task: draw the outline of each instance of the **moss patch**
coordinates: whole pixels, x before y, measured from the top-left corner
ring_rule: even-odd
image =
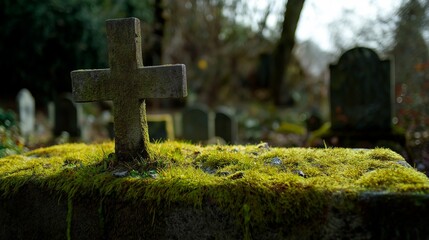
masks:
[[[105,197],[113,197],[128,201],[144,202],[157,211],[179,204],[201,208],[207,201],[236,216],[237,221],[242,224],[244,234],[248,233],[252,227],[264,222],[281,223],[286,227],[294,223],[320,218],[334,199],[340,194],[352,199],[366,192],[429,194],[429,178],[407,165],[401,156],[387,149],[362,150],[335,148],[320,149],[306,148],[273,148],[264,143],[258,145],[234,146],[201,146],[172,141],[162,143],[151,144],[152,158],[148,160],[136,159],[130,163],[118,163],[112,153],[114,149],[113,143],[88,145],[84,144],[68,144],[39,149],[20,155],[13,155],[0,159],[0,193],[5,197],[12,194],[28,183],[61,193],[69,198],[69,204],[73,204],[71,199],[82,196],[100,196],[100,202]]]

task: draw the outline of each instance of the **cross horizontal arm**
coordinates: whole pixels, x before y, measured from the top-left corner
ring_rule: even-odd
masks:
[[[138,97],[142,99],[145,98],[178,98],[187,96],[186,71],[185,65],[181,64],[176,64],[174,65],[170,65],[154,66],[139,68],[136,73],[135,78],[135,83],[137,88],[140,89]]]
[[[89,70],[80,70],[72,71],[71,74],[73,94],[74,100],[77,102],[82,102],[101,101],[112,100],[112,96],[111,92],[109,88],[110,84],[108,84],[110,76],[110,69],[91,69]]]

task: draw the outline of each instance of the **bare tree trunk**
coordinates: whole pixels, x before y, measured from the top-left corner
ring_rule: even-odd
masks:
[[[163,15],[164,8],[163,7],[163,1],[159,0],[160,1],[155,1],[154,6],[154,24],[153,35],[156,39],[151,49],[150,50],[150,56],[147,57],[151,60],[146,64],[151,65],[158,65],[162,64],[162,42],[164,35],[164,30],[166,21]]]
[[[291,59],[292,55],[292,50],[294,46],[295,42],[295,34],[297,26],[300,16],[305,0],[288,0],[286,6],[283,23],[281,36],[279,41],[273,53],[273,61],[271,71],[270,86],[272,98],[277,105],[281,104],[281,92],[283,80],[284,75],[286,71],[285,70]]]
[[[164,12],[163,4],[163,0],[158,0],[154,1],[153,10],[154,18],[152,34],[151,33],[153,43],[149,45],[151,46],[145,51],[143,51],[144,55],[144,65],[148,66],[159,65],[163,64],[162,59],[162,43],[164,36],[164,31],[166,20],[163,16],[163,10]],[[163,107],[162,106],[168,107],[175,100],[171,99],[147,99],[146,103],[148,107],[151,111],[156,111]]]

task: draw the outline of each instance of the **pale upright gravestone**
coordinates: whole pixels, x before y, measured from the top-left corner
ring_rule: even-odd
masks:
[[[76,102],[83,102],[113,100],[113,110],[115,137],[115,150],[117,158],[122,161],[131,159],[139,156],[150,159],[149,138],[144,98],[164,98],[183,97],[187,96],[185,65],[181,64],[147,67],[143,67],[140,22],[137,18],[126,18],[124,19],[115,19],[106,21],[110,69],[75,70],[71,72],[73,94]]]
[[[19,122],[20,130],[23,136],[28,140],[28,137],[34,133],[35,127],[35,101],[32,95],[29,90],[24,88],[20,90],[17,96],[18,107],[19,115]]]

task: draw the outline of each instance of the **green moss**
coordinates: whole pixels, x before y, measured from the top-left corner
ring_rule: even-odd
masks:
[[[229,213],[235,214],[245,233],[253,226],[262,222],[281,222],[286,225],[315,218],[322,215],[336,194],[345,194],[351,198],[366,192],[412,193],[425,194],[429,193],[429,180],[424,174],[402,164],[404,160],[401,156],[387,149],[360,150],[336,148],[317,149],[311,148],[271,148],[266,144],[239,146],[224,146],[214,145],[205,147],[178,142],[151,143],[152,158],[148,160],[137,160],[131,163],[118,163],[112,155],[114,148],[113,143],[88,145],[84,144],[68,144],[39,149],[28,153],[0,158],[0,191],[5,196],[12,194],[25,184],[30,182],[45,188],[60,192],[71,199],[78,195],[95,195],[101,198],[112,196],[131,201],[143,201],[152,205],[153,209],[167,208],[175,204],[187,204],[198,208],[208,201],[217,205]],[[117,178],[114,173],[127,171],[128,175]],[[102,200],[99,211],[102,216]],[[69,215],[73,206],[69,206]],[[71,220],[71,214],[66,221]]]

